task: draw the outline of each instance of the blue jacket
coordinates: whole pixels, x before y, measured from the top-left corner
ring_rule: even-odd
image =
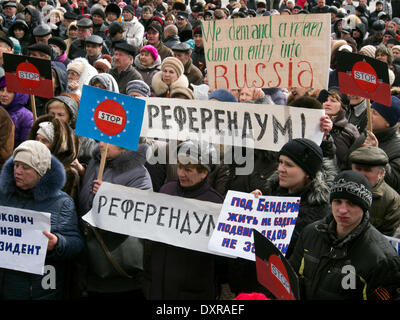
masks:
[[[50,232],[54,234],[58,237],[58,242],[55,249],[47,253],[45,263],[45,265],[51,265],[55,268],[56,280],[56,289],[43,289],[42,284],[42,280],[46,275],[36,275],[23,272],[0,268],[0,300],[5,299],[21,299],[25,300],[30,299],[61,299],[64,285],[67,260],[74,257],[83,249],[84,243],[78,228],[76,211],[73,199],[61,190],[66,182],[64,166],[52,155],[51,168],[41,179],[34,189],[27,191],[23,191],[16,187],[13,172],[14,163],[12,158],[9,158],[3,167],[0,177],[0,206],[6,206],[34,210],[41,212],[49,212],[51,215],[51,228]]]

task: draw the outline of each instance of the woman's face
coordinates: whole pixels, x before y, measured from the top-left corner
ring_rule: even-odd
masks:
[[[152,56],[148,50],[145,49],[140,52],[140,54],[139,59],[142,65],[145,66],[151,66],[154,62],[154,60]]]
[[[6,106],[7,106],[13,101],[15,94],[16,93],[7,91],[7,87],[2,87],[4,88],[0,88],[0,101],[1,105]]]
[[[400,57],[400,50],[396,48],[394,49],[392,49],[393,57],[395,59],[399,57]]]
[[[96,81],[93,85],[93,87],[99,88],[105,90],[107,90],[105,86],[99,81]]]
[[[293,193],[295,191],[300,189],[306,185],[308,181],[309,177],[302,168],[298,166],[295,162],[288,157],[284,155],[280,155],[279,160],[278,166],[279,186],[288,189],[289,193]]]
[[[68,35],[69,35],[69,38],[74,39],[76,39],[78,35],[78,30],[75,28],[70,28]]]
[[[25,14],[25,21],[28,23],[30,23],[32,18],[31,14],[27,12]]]
[[[20,29],[16,28],[15,30],[14,28],[14,34],[15,38],[20,39],[24,37],[25,33],[26,32],[22,29]]]
[[[70,119],[70,117],[68,112],[66,109],[64,104],[60,101],[54,100],[56,101],[51,102],[48,107],[48,114],[52,115],[54,117],[59,119],[64,122],[69,123]]]
[[[328,96],[328,100],[327,101],[323,103],[323,108],[324,108],[327,115],[332,116],[337,115],[341,109],[341,103],[336,98],[332,96]]]
[[[17,187],[23,190],[29,190],[35,187],[40,180],[40,175],[31,167],[21,162],[15,160],[14,165],[14,179]]]
[[[163,82],[167,84],[169,86],[178,79],[178,75],[174,69],[170,67],[165,67],[163,71],[162,72],[162,78]]]
[[[42,134],[37,134],[36,137],[36,141],[38,141],[42,143],[48,148],[50,149],[51,145],[51,144],[48,139],[41,135]]]
[[[78,81],[80,77],[79,73],[76,72],[72,70],[69,70],[68,73],[68,79],[69,81],[73,80],[74,81]]]

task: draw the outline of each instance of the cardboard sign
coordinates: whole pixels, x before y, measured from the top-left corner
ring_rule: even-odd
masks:
[[[214,229],[221,208],[221,204],[173,196],[103,182],[94,199],[92,209],[82,218],[88,223],[101,229],[109,231],[164,243],[192,250],[215,254],[208,250],[207,246],[211,235]]]
[[[50,232],[50,213],[39,212],[31,210],[0,206],[0,267],[35,274],[43,275],[44,269],[44,264],[47,251],[48,238],[43,233],[44,230]]]
[[[300,202],[300,197],[278,197],[260,196],[257,198],[252,194],[229,190],[225,198],[216,228],[212,235],[208,246],[210,250],[255,261],[255,249],[252,235],[254,230],[259,231],[274,243],[281,252],[285,254],[289,245],[297,218]]]
[[[367,98],[390,107],[391,101],[390,85],[388,71],[388,65],[381,61],[366,56],[344,51],[339,51],[337,54],[337,68],[340,92]]]
[[[190,139],[207,141],[211,143],[236,146],[243,146],[256,149],[279,151],[284,144],[295,138],[307,138],[320,145],[324,134],[320,130],[320,118],[325,114],[324,110],[309,109],[276,105],[262,105],[246,103],[234,103],[214,101],[189,100],[158,98],[143,98],[146,102],[146,107],[141,136],[152,138],[162,138],[172,140],[181,140]]]
[[[208,77],[210,88],[224,89],[257,88],[282,88],[294,87],[326,89],[328,85],[330,50],[330,14],[308,14],[300,15],[265,16],[248,19],[231,19],[202,21],[202,29]]]
[[[276,248],[274,244],[257,231],[254,229],[254,237],[256,260],[257,278],[260,284],[261,284],[266,288],[273,293],[276,298],[280,300],[300,300],[299,282],[296,274],[291,266],[281,252]]]
[[[85,85],[84,84],[78,114],[75,132],[76,135],[84,136],[132,150],[137,150],[145,106],[145,101],[125,95]]]
[[[49,60],[36,58],[25,56],[3,53],[6,84],[9,91],[34,95],[47,98],[52,98],[54,95],[51,66],[51,61]]]

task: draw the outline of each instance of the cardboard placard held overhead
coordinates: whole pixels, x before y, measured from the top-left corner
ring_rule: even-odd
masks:
[[[54,94],[52,78],[51,64],[51,60],[42,59],[12,54],[4,53],[3,56],[4,62],[5,76],[7,88],[9,91],[22,93],[47,98],[52,98]]]
[[[387,106],[391,106],[391,100],[390,85],[388,71],[388,65],[381,61],[363,55],[342,51],[337,52],[337,66],[339,85],[340,91],[345,94],[349,94],[366,98],[377,102]]]
[[[328,85],[330,54],[330,39],[331,29],[330,14],[313,14],[311,15],[299,15],[265,16],[248,19],[230,19],[206,21],[202,21],[202,27],[203,39],[209,84],[211,89],[235,89],[255,87],[260,88],[279,88],[296,87],[322,89],[326,89]]]
[[[132,150],[137,150],[142,124],[145,105],[145,101],[125,95],[85,85],[84,84],[76,124],[75,134],[84,136]]]

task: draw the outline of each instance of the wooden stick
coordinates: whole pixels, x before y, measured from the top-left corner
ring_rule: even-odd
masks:
[[[367,119],[368,121],[367,126],[368,130],[372,132],[372,125],[371,114],[371,110],[370,99],[366,99],[367,109]]]
[[[99,170],[97,180],[102,180],[102,178],[104,170],[107,154],[108,148],[108,143],[105,143],[105,149],[104,147],[103,151],[101,155],[101,158]]]
[[[33,117],[33,121],[36,121],[37,117],[36,105],[35,100],[35,95],[30,94],[30,100],[32,109]]]

